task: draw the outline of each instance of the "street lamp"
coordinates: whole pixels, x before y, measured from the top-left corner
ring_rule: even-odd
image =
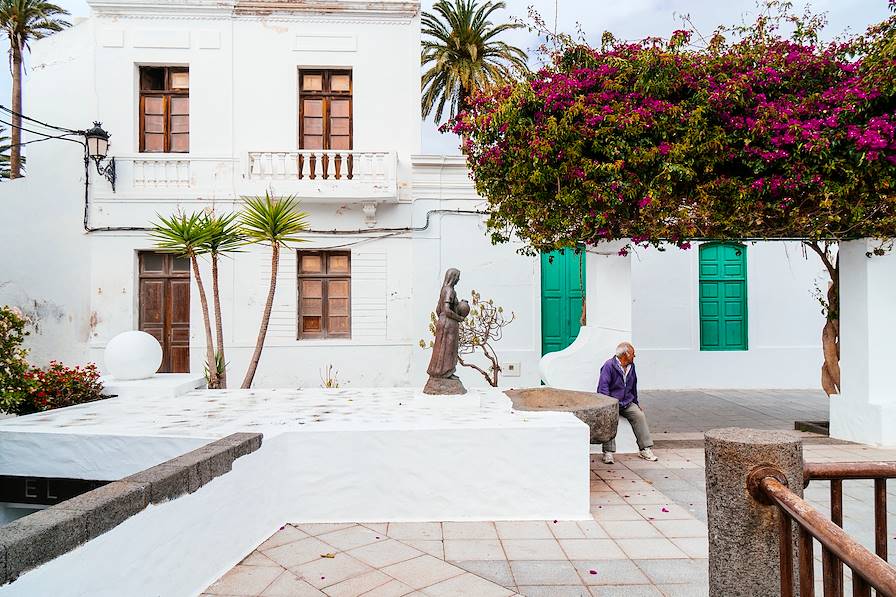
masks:
[[[110,158],[106,166],[101,167],[101,163],[107,156],[109,145],[109,133],[103,129],[100,122],[95,121],[93,127],[84,132],[87,146],[87,157],[94,160],[98,173],[106,178],[111,184],[113,192],[115,192],[115,158]]]

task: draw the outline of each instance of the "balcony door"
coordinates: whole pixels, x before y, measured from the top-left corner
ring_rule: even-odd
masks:
[[[190,261],[186,258],[180,258],[166,253],[140,252],[139,260],[139,329],[153,335],[163,347],[163,360],[158,372],[163,373],[185,373],[190,371],[189,354],[190,310]]]
[[[352,74],[350,70],[304,70],[300,71],[299,102],[299,148],[303,150],[325,150],[330,152],[353,149],[352,92]],[[307,158],[312,161],[308,169],[311,178],[351,178],[352,161],[350,155],[334,154],[323,155],[320,165],[315,155]],[[303,172],[302,164],[299,164],[299,172]]]

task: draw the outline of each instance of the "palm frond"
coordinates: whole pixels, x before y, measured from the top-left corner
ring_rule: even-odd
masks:
[[[226,215],[209,214],[204,217],[202,224],[207,230],[208,237],[201,247],[201,252],[215,254],[239,252],[241,247],[246,244],[246,238],[243,234],[239,220],[240,215],[237,211]]]
[[[465,101],[475,90],[505,84],[514,77],[514,70],[525,74],[527,54],[522,50],[496,39],[500,34],[523,27],[517,23],[504,23],[496,25],[490,20],[496,12],[505,8],[504,1],[458,0],[439,0],[433,4],[433,12],[423,12],[421,17],[422,35],[421,63],[426,69],[422,76],[422,109],[425,117],[434,112],[437,121],[441,121],[447,106],[450,118],[464,108]]]
[[[295,195],[281,198],[273,197],[267,191],[263,197],[250,197],[244,198],[244,207],[240,216],[240,225],[242,233],[248,243],[254,243],[284,246],[290,243],[297,243],[306,241],[299,234],[308,230],[307,213],[299,209],[299,202]]]
[[[149,235],[155,242],[156,248],[164,252],[169,252],[182,257],[191,257],[205,252],[204,248],[208,243],[210,232],[204,221],[207,216],[199,211],[191,214],[177,214],[167,217],[157,214],[158,222],[154,223]]]

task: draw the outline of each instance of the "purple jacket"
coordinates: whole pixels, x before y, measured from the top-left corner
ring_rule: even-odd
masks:
[[[634,362],[629,367],[628,374],[624,377],[622,367],[614,356],[606,361],[601,369],[597,390],[598,393],[610,396],[618,400],[620,409],[624,408],[632,403],[638,404],[637,379]]]

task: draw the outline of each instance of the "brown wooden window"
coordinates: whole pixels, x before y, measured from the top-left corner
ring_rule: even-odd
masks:
[[[350,70],[300,70],[299,141],[299,149],[352,150],[352,74]]]
[[[189,152],[189,69],[185,67],[156,67],[144,66],[139,68],[140,78],[140,132],[139,151],[150,153],[160,153],[164,152],[181,153]]]
[[[298,251],[298,339],[317,338],[351,338],[351,302],[350,298],[351,276],[351,258],[349,252],[324,251]]]

